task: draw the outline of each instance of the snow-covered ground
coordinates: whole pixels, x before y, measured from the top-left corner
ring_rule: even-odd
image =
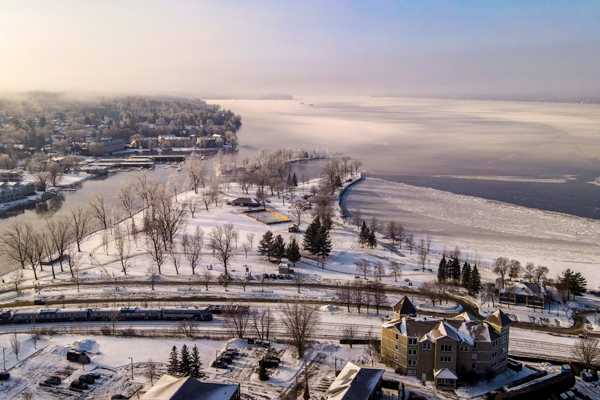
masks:
[[[419,187],[372,178],[368,178],[359,184],[352,187],[346,195],[345,203],[350,210],[360,208],[365,216],[376,216],[380,221],[397,220],[418,237],[430,233],[439,246],[451,249],[457,245],[462,249],[463,255],[489,266],[495,258],[502,256],[520,260],[523,265],[528,262],[547,266],[550,270],[549,277],[554,278],[566,268],[581,272],[587,279],[589,288],[596,288],[600,283],[600,275],[594,273],[600,265],[600,221],[552,212],[538,210],[479,198],[455,194],[429,188]]]

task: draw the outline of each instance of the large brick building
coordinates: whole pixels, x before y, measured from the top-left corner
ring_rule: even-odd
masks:
[[[420,317],[415,317],[414,307],[406,297],[395,306],[395,319],[382,325],[381,352],[385,364],[394,368],[397,372],[418,377],[425,380],[435,380],[436,385],[441,388],[454,388],[460,374],[474,372],[481,375],[487,373],[499,374],[506,371],[509,339],[509,327],[512,322],[502,311],[498,310],[482,321],[465,312],[451,319],[443,319]]]

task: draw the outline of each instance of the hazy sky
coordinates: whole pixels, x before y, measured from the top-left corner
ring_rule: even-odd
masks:
[[[0,5],[0,91],[53,90],[190,93],[201,92],[314,94],[319,93],[449,95],[597,95],[600,89],[600,1],[358,1],[148,1],[54,1],[1,0]]]

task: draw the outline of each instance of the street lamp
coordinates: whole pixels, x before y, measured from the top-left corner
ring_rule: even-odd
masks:
[[[6,348],[3,348],[3,359],[4,367],[4,371],[6,371],[6,365],[5,352]]]
[[[132,382],[134,378],[133,364],[133,360],[132,357],[128,357],[131,361],[131,366]]]

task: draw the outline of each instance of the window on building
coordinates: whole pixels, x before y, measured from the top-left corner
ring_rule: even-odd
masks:
[[[422,343],[422,349],[425,350],[431,350],[431,343],[427,342],[426,343]]]
[[[417,343],[417,339],[415,338],[409,338],[408,340],[408,344],[411,345],[416,345]]]
[[[472,369],[475,370],[477,366],[477,364],[476,363],[472,363]]]
[[[474,352],[472,354],[472,360],[477,360],[477,357],[478,353]]]
[[[495,340],[493,343],[493,347],[497,347],[498,345],[498,340]]]
[[[394,356],[396,361],[397,359],[398,361],[398,356],[397,355]]]
[[[469,348],[469,346],[467,345],[460,345],[459,347],[459,351],[462,352],[468,352]]]
[[[497,363],[495,362],[496,361],[492,362],[491,366],[492,368],[496,367]]]
[[[417,354],[417,350],[415,349],[408,349],[408,355],[411,356],[416,356]]]
[[[473,348],[476,349],[478,348],[478,342],[475,341],[473,345]]]
[[[492,352],[492,358],[495,358],[497,355],[497,351],[493,351],[495,352]]]
[[[398,344],[396,344],[395,347],[396,350],[400,349],[399,348]]]
[[[442,343],[441,347],[441,351],[444,352],[450,352],[452,351],[452,347],[454,346],[450,345],[443,345]]]
[[[416,366],[417,364],[417,360],[408,360],[408,365],[411,366]]]
[[[399,339],[399,335],[397,333],[395,336],[396,341],[397,340]]]
[[[452,361],[452,357],[448,356],[441,356],[440,358],[440,362],[450,362]]]

